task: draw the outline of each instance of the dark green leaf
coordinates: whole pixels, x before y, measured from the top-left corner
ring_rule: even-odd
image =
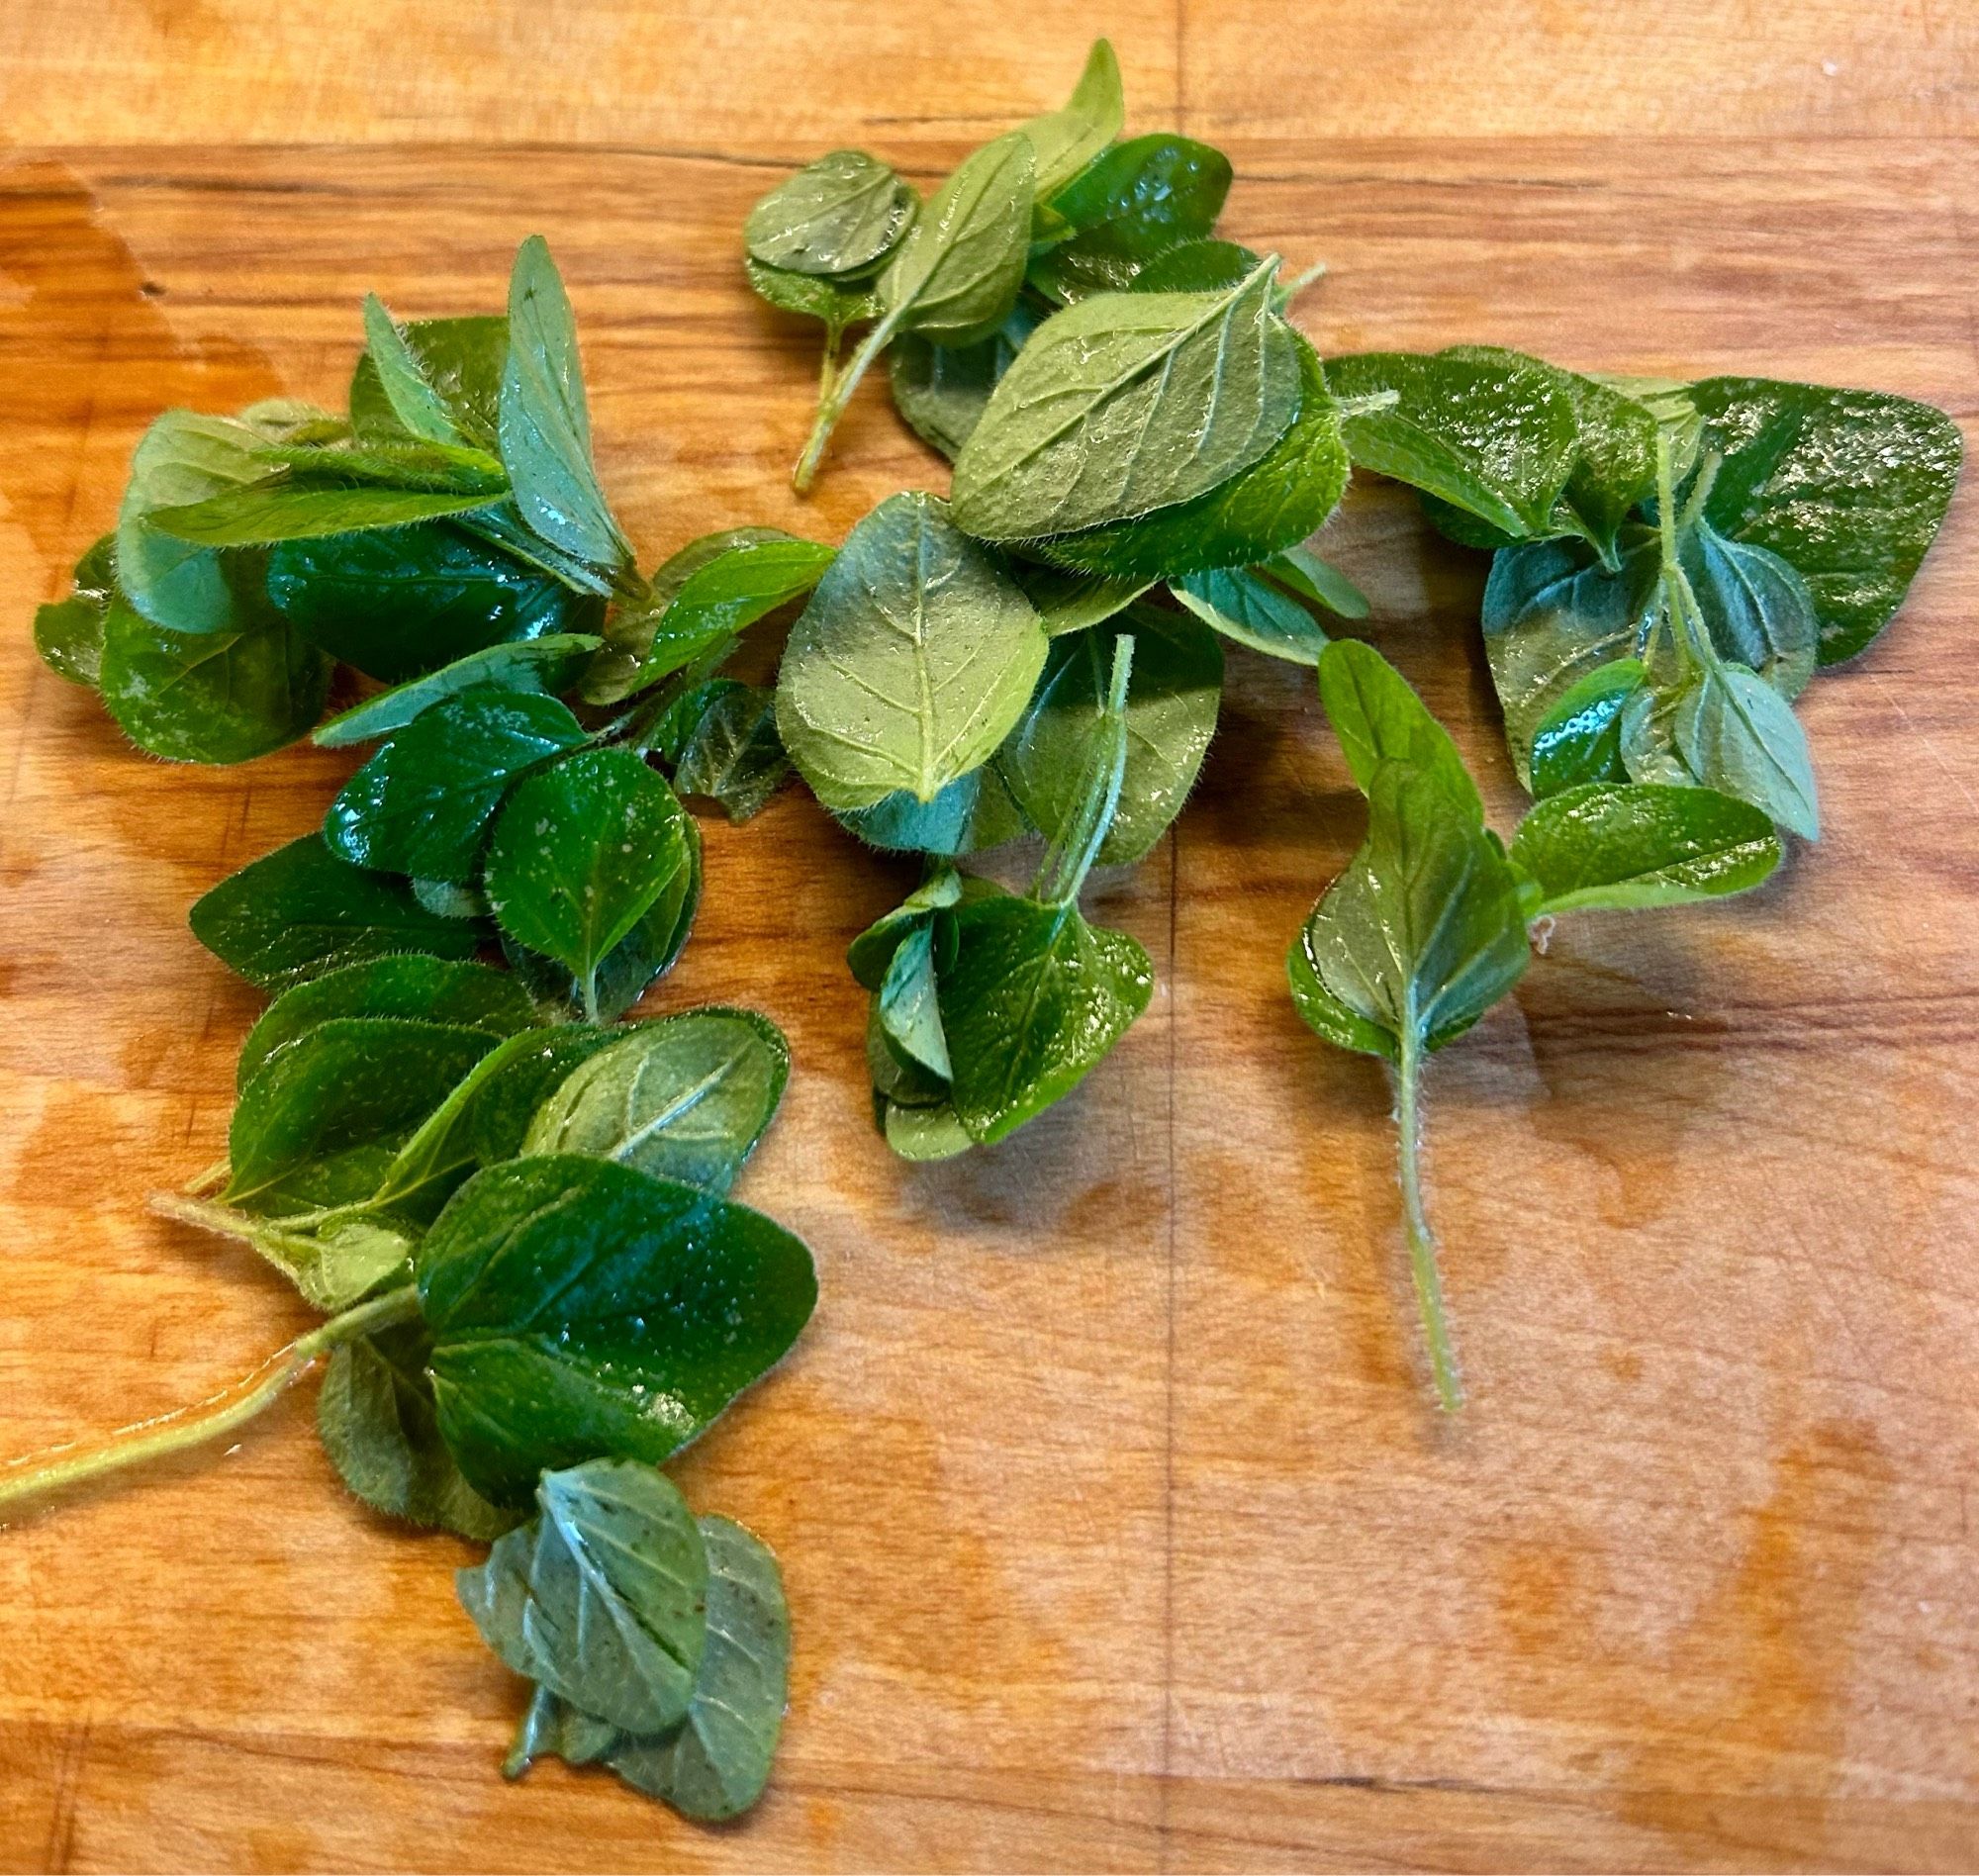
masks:
[[[50,669],[69,682],[93,688],[99,684],[108,610],[116,590],[113,535],[106,535],[94,543],[76,564],[70,597],[38,609],[34,629],[38,652]]]
[[[843,281],[767,266],[752,257],[745,259],[745,272],[752,290],[778,310],[819,320],[827,328],[829,345],[834,352],[844,331],[851,326],[878,319],[883,310],[877,285],[871,278]]]
[[[1272,310],[1272,262],[1231,292],[1217,294],[1096,295],[1047,320],[1005,373],[956,462],[953,498],[957,523],[982,539],[1016,541],[1115,523],[1200,498],[1267,454],[1291,425],[1300,405],[1297,341]]]
[[[595,567],[614,569],[630,566],[631,552],[612,516],[592,464],[590,423],[572,312],[559,275],[542,236],[532,234],[519,247],[510,285],[509,350],[501,385],[499,412],[500,453],[514,484],[516,505],[528,525],[556,547]]]
[[[1135,641],[1126,704],[1127,758],[1113,818],[1096,856],[1099,864],[1132,864],[1145,857],[1179,812],[1194,783],[1216,725],[1223,676],[1223,657],[1214,635],[1191,620],[1138,607],[1112,623],[1054,640],[1043,677],[1025,715],[997,756],[997,767],[1025,815],[1050,840],[1066,839],[1080,807],[1095,736],[1102,734],[1115,636],[1124,630]]]
[[[994,388],[1041,321],[1030,305],[1019,302],[993,333],[965,345],[941,345],[916,333],[904,333],[894,341],[890,355],[891,385],[896,408],[915,433],[953,462],[973,431]]]
[[[423,1308],[435,1340],[431,1365],[441,1430],[471,1485],[499,1503],[525,1503],[539,1471],[609,1454],[659,1463],[705,1429],[734,1395],[782,1359],[808,1318],[815,1299],[815,1274],[803,1244],[765,1217],[702,1191],[604,1160],[560,1156],[513,1161],[481,1172],[459,1190],[419,1249],[418,1269]]]
[[[1537,883],[1542,894],[1535,915],[1581,909],[1627,909],[1682,903],[1745,891],[1766,879],[1779,863],[1782,849],[1765,811],[1706,788],[1596,783],[1571,789],[1543,800],[1522,820],[1510,848],[1510,863]]]
[[[376,750],[331,803],[323,834],[330,850],[353,864],[437,882],[467,884],[478,878],[486,831],[509,791],[521,776],[586,741],[586,734],[565,704],[540,695],[473,691],[432,706]]]
[[[1212,628],[1257,651],[1295,663],[1315,666],[1330,637],[1306,608],[1259,573],[1244,568],[1183,575],[1171,582],[1171,592],[1180,605]]]
[[[514,1527],[517,1515],[490,1504],[466,1484],[439,1435],[430,1383],[424,1372],[432,1342],[423,1325],[410,1323],[344,1344],[333,1353],[318,1400],[318,1427],[325,1448],[347,1489],[374,1509],[418,1526],[444,1529],[471,1540],[488,1542]]]
[[[1681,543],[1681,564],[1713,641],[1721,656],[1751,668],[1784,697],[1792,700],[1804,689],[1816,669],[1820,630],[1810,594],[1793,567],[1764,548],[1723,538],[1704,520],[1687,531]]]
[[[269,595],[297,629],[326,651],[388,683],[396,684],[438,671],[473,653],[501,644],[597,632],[603,612],[599,602],[443,522],[281,544],[271,555],[268,578]]]
[[[250,1030],[236,1062],[236,1089],[242,1089],[261,1067],[325,1022],[349,1017],[392,1017],[481,1030],[498,1039],[528,1029],[535,1019],[530,1003],[513,978],[478,964],[418,955],[369,958],[284,989]]]
[[[605,1459],[546,1474],[537,1487],[538,1518],[498,1540],[485,1565],[457,1572],[458,1597],[491,1648],[509,1665],[585,1713],[637,1735],[670,1732],[685,1720],[707,1642],[708,1571],[703,1536],[678,1489],[648,1465]]]
[[[235,616],[245,621],[243,628],[184,634],[153,624],[119,597],[112,600],[106,614],[99,684],[107,707],[131,739],[146,752],[168,760],[231,765],[265,754],[305,735],[322,714],[330,663],[262,602],[236,605]]]
[[[771,1123],[789,1079],[789,1050],[781,1030],[751,1011],[707,1007],[637,1025],[575,1069],[537,1110],[520,1149],[525,1156],[565,1153],[612,1159],[647,1172],[725,1192]]]
[[[555,696],[569,689],[591,654],[604,642],[591,634],[558,633],[531,640],[496,645],[464,656],[424,677],[412,679],[365,701],[321,726],[311,738],[320,747],[341,747],[394,734],[442,701],[476,691]]]
[[[908,934],[926,922],[935,911],[955,905],[962,897],[963,880],[951,865],[933,864],[925,881],[901,904],[886,913],[852,941],[847,954],[848,968],[864,988],[876,992],[881,988],[895,950]]]
[[[333,856],[318,834],[311,834],[272,852],[221,882],[192,906],[189,925],[199,942],[241,976],[262,986],[275,987],[372,958],[401,953],[422,953],[450,960],[473,957],[481,935],[474,927],[424,912],[403,883],[353,867]]]
[[[1152,989],[1152,970],[1143,948],[1126,934],[1087,925],[1075,909],[1000,895],[969,901],[956,909],[957,951],[939,971],[939,1009],[952,1061],[954,1111],[972,1138],[982,1145],[1000,1139],[1070,1092],[1108,1052],[1146,1006]]]
[[[914,189],[890,166],[861,150],[837,150],[815,160],[760,200],[751,211],[743,231],[750,255],[765,265],[808,276],[858,275],[877,266],[905,233],[919,207]]]
[[[1548,797],[1583,784],[1628,780],[1621,750],[1621,722],[1629,699],[1645,683],[1645,666],[1636,658],[1624,658],[1596,667],[1565,690],[1540,722],[1533,738],[1530,763],[1531,787],[1535,797]]]
[[[1292,333],[1300,371],[1299,413],[1288,430],[1260,461],[1199,498],[1129,522],[1054,537],[1036,548],[1043,557],[1070,569],[1153,580],[1223,567],[1255,565],[1310,536],[1326,520],[1347,486],[1349,463],[1334,403],[1317,355],[1302,337]]]
[[[1229,240],[1198,238],[1178,242],[1150,257],[1125,285],[1130,292],[1201,292],[1230,290],[1247,278],[1262,264],[1263,256],[1238,243]]]
[[[1820,624],[1820,660],[1825,666],[1853,655],[1872,640],[1896,610],[1937,531],[1958,476],[1963,450],[1956,423],[1933,407],[1888,395],[1746,378],[1719,378],[1691,386],[1688,398],[1706,422],[1704,447],[1724,456],[1706,503],[1705,516],[1721,534],[1779,554],[1806,582]]]
[[[782,607],[811,592],[832,562],[835,550],[807,541],[787,537],[737,542],[691,573],[663,610],[630,686],[640,690],[679,670]]]
[[[988,759],[1021,713],[1044,662],[1047,643],[1036,612],[997,561],[950,522],[945,505],[922,493],[893,496],[855,526],[791,634],[778,681],[778,728],[785,748],[821,802],[839,811],[870,808],[898,789],[925,803]]]
[[[1049,248],[1030,265],[1031,282],[1062,305],[1097,292],[1128,288],[1141,268],[1175,245],[1208,236],[1220,213],[1232,179],[1230,162],[1219,150],[1185,138],[1159,134],[1131,140],[1106,150],[1051,199],[1051,208],[1076,230],[1070,238]]]
[[[495,826],[486,864],[485,886],[499,924],[517,941],[562,964],[579,983],[588,1014],[596,1012],[598,968],[691,864],[685,814],[665,782],[629,750],[589,749],[526,777],[512,793]]]
[[[774,691],[720,680],[718,689],[703,703],[678,756],[673,782],[678,794],[715,798],[731,821],[742,822],[754,817],[793,771],[777,731]]]

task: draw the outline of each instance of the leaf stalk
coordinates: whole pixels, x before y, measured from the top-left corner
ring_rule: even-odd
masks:
[[[1422,1189],[1420,1088],[1422,1050],[1413,1022],[1400,1038],[1400,1055],[1396,1070],[1399,1175],[1412,1276],[1421,1315],[1440,1410],[1454,1413],[1463,1405],[1463,1391],[1448,1329],[1438,1260],[1437,1240],[1427,1218]]]

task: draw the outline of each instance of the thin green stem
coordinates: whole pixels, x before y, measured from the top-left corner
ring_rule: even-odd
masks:
[[[187,1182],[183,1189],[191,1197],[202,1197],[221,1189],[230,1181],[232,1170],[230,1159],[223,1158],[203,1170]]]
[[[888,315],[871,328],[829,389],[822,392],[811,431],[794,472],[792,485],[799,494],[806,493],[814,478],[835,427],[865,372],[891,340],[898,325],[902,309]]]
[[[413,1319],[420,1309],[416,1285],[408,1284],[347,1310],[277,1352],[251,1373],[208,1399],[127,1427],[98,1440],[59,1446],[0,1465],[0,1507],[209,1443],[230,1433],[267,1409],[324,1355],[358,1336]]]
[[[1078,808],[1062,840],[1046,851],[1030,895],[1043,904],[1074,905],[1112,826],[1124,781],[1127,741],[1124,716],[1135,642],[1130,633],[1116,634],[1108,681]]]
[[[582,982],[582,995],[584,1019],[591,1026],[600,1026],[601,1022],[597,985],[597,970],[594,966],[584,974]]]
[[[1438,1260],[1437,1242],[1427,1218],[1422,1191],[1420,1091],[1421,1048],[1412,1023],[1402,1036],[1399,1062],[1396,1068],[1399,1174],[1412,1275],[1425,1333],[1439,1406],[1446,1412],[1462,1407],[1462,1389],[1447,1326]]]

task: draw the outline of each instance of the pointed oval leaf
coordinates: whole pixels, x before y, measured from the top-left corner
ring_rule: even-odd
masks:
[[[555,696],[568,690],[590,656],[604,643],[599,637],[581,633],[558,633],[525,642],[496,645],[460,658],[424,677],[412,679],[368,699],[319,727],[311,738],[319,747],[342,747],[395,734],[438,703],[476,690]]]
[[[941,186],[899,243],[878,284],[883,313],[899,330],[918,331],[939,343],[964,344],[990,332],[1010,314],[1020,288],[1028,255],[1034,174],[1031,144],[1021,133],[1011,133],[973,152]]]
[[[761,199],[750,212],[743,231],[749,254],[766,265],[809,276],[857,275],[878,265],[906,232],[920,206],[914,189],[890,166],[864,151],[846,149],[817,158]]]

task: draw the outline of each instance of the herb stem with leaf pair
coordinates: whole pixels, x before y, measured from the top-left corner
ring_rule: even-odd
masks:
[[[34,1496],[77,1485],[127,1467],[173,1454],[224,1437],[269,1408],[323,1357],[355,1338],[413,1320],[420,1312],[417,1287],[409,1283],[345,1311],[276,1353],[250,1374],[208,1399],[127,1427],[96,1441],[67,1444],[0,1465],[0,1507]]]
[[[869,367],[892,340],[906,309],[900,306],[873,325],[844,365],[834,376],[835,349],[827,344],[821,374],[819,403],[813,425],[794,471],[793,488],[801,495],[808,492],[836,426]]]

